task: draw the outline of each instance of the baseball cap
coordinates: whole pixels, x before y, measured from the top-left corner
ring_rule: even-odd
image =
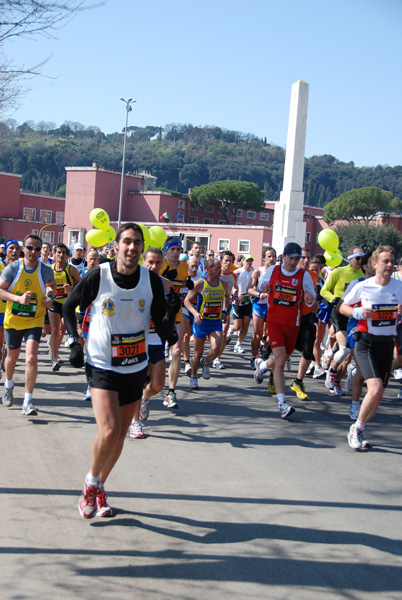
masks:
[[[80,243],[75,243],[73,246],[72,250],[84,250],[84,248],[82,244]]]
[[[291,257],[301,257],[302,253],[302,249],[301,248],[298,244],[293,242],[290,242],[285,246],[283,254],[288,256]]]
[[[250,255],[247,255],[244,257],[244,261],[253,260],[254,260],[252,256],[249,254]]]

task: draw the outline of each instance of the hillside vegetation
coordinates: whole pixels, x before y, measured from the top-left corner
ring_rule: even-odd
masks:
[[[209,126],[197,127],[187,124],[170,124],[163,128],[155,126],[143,127],[129,127],[126,152],[126,172],[147,171],[157,177],[157,188],[186,194],[189,188],[226,179],[254,182],[261,188],[268,200],[278,200],[282,188],[285,150],[253,135]],[[79,123],[67,121],[59,127],[52,123],[30,122],[19,125],[12,119],[0,123],[0,171],[22,175],[22,189],[36,193],[46,193],[63,196],[65,192],[66,166],[91,166],[94,161],[104,168],[115,171],[121,171],[123,133],[104,134],[98,127],[85,127]],[[375,186],[391,192],[394,196],[402,198],[402,166],[394,167],[381,166],[357,168],[353,162],[344,163],[329,154],[305,159],[305,204],[320,207],[349,190],[362,187]]]

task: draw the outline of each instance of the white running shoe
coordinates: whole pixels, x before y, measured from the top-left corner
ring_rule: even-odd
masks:
[[[4,388],[2,400],[4,406],[8,407],[12,407],[14,402],[13,390],[14,386],[10,388],[7,388],[4,384]]]
[[[88,384],[87,389],[85,395],[83,399],[85,401],[91,401],[91,389],[89,385]]]
[[[342,388],[340,383],[336,382],[333,389],[330,389],[330,393],[331,393],[338,396],[342,396],[346,395],[346,393]]]
[[[347,439],[350,446],[352,448],[355,450],[359,450],[362,448],[363,444],[363,430],[357,427],[356,424],[352,424],[349,431],[347,435]]]
[[[205,360],[206,360],[205,357],[201,359],[200,364],[202,368],[202,376],[204,379],[208,379],[211,377],[210,368],[206,363]]]
[[[260,366],[263,361],[261,358],[256,358],[255,362],[255,366],[254,379],[257,384],[261,384],[262,383],[264,378],[264,374],[260,371]]]
[[[396,380],[401,380],[402,378],[402,368],[398,369],[393,371],[393,375]]]
[[[355,377],[357,370],[355,365],[353,364],[349,364],[347,368],[347,376],[345,380],[345,387],[347,391],[351,392],[353,387],[353,378]]]
[[[216,358],[213,362],[213,367],[217,369],[223,369],[225,368],[223,364],[222,363],[219,358]]]
[[[328,350],[323,354],[322,359],[322,367],[326,372],[330,367],[331,363],[333,359],[333,354],[332,350]]]
[[[308,376],[312,376],[314,372],[315,368],[315,366],[314,362],[311,362],[307,370],[305,375]]]
[[[325,387],[331,391],[332,390],[334,390],[336,382],[336,373],[331,373],[331,371],[329,369],[326,376],[325,385]]]
[[[148,419],[149,415],[149,399],[142,397],[141,399],[141,403],[140,408],[139,417],[142,421],[146,421]]]
[[[190,376],[190,381],[189,385],[190,389],[196,390],[199,389],[198,382],[198,378],[191,375]]]
[[[163,402],[164,406],[168,407],[169,408],[178,409],[179,407],[177,402],[176,393],[174,392],[169,392],[165,397]]]
[[[191,366],[189,362],[185,363],[184,373],[185,375],[186,376],[190,377],[191,373]]]
[[[360,410],[360,404],[361,403],[352,401],[351,408],[350,406],[349,416],[351,420],[356,421],[358,418]]]
[[[324,370],[320,365],[314,367],[313,379],[317,379],[325,376],[326,374]]]
[[[132,421],[129,432],[129,437],[132,438],[136,439],[140,439],[144,438],[144,436],[142,424],[140,421]]]
[[[25,416],[35,416],[38,414],[37,410],[30,401],[26,403],[25,402],[22,406],[21,414]]]
[[[281,418],[286,419],[294,413],[295,411],[294,407],[290,406],[285,402],[284,402],[279,405],[278,406]]]
[[[290,358],[288,358],[285,363],[284,367],[284,371],[286,372],[290,372],[291,368]]]
[[[243,354],[245,352],[242,346],[239,342],[237,342],[234,347],[233,351],[236,353]]]

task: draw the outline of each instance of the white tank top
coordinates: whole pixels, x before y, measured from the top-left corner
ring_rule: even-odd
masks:
[[[135,373],[145,368],[148,363],[148,355],[147,351],[151,304],[153,299],[149,273],[148,269],[139,266],[140,274],[138,283],[135,288],[126,290],[117,286],[112,277],[109,263],[100,264],[100,282],[98,294],[91,306],[91,321],[88,334],[87,345],[87,362],[95,367],[119,373]]]

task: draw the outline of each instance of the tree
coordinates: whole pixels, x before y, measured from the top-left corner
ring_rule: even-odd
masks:
[[[83,8],[83,0],[38,0],[0,0],[0,47],[7,39],[32,36],[43,35],[49,38],[55,37],[55,32],[63,26],[77,11]],[[44,63],[28,68],[16,65],[0,49],[0,114],[4,115],[7,110],[16,106],[18,100],[25,91],[20,81],[27,76],[40,74]]]
[[[354,189],[346,192],[326,205],[324,209],[324,219],[327,223],[331,223],[337,220],[346,220],[349,222],[355,223],[363,221],[367,223],[372,220],[378,211],[393,212],[400,212],[402,209],[402,203],[398,198],[394,198],[392,193],[376,187],[365,187],[358,189]]]
[[[389,245],[393,247],[397,257],[402,257],[402,233],[392,226],[379,226],[360,224],[341,225],[335,228],[339,238],[339,246],[345,257],[348,249],[355,245],[362,247],[366,251],[373,250],[380,245]]]
[[[258,211],[264,208],[264,194],[255,183],[240,181],[227,180],[207,184],[193,188],[190,193],[190,201],[201,206],[213,205],[217,205],[222,208],[222,212],[226,220],[227,224],[230,224],[229,215],[233,224],[235,224],[237,209],[248,209]]]

